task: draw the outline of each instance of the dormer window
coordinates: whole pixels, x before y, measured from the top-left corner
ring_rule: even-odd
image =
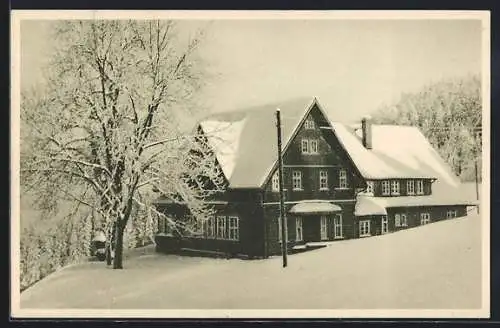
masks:
[[[312,118],[308,118],[305,122],[304,126],[306,130],[311,130],[315,129],[315,123],[313,119]]]
[[[382,195],[390,195],[390,184],[388,180],[384,180],[383,182],[382,180]]]
[[[394,195],[399,195],[400,193],[400,185],[399,181],[395,180],[394,180],[392,181],[391,182],[391,194]]]
[[[417,191],[416,191],[418,195],[423,195],[424,193],[424,191],[423,180],[418,180],[416,181],[417,183]]]
[[[414,180],[408,180],[407,183],[407,194],[410,195],[414,195],[415,193],[415,185]]]
[[[374,182],[372,181],[366,181],[367,185],[366,192],[372,194],[374,193]]]

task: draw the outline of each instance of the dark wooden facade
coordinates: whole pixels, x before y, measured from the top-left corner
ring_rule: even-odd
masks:
[[[382,216],[355,217],[354,212],[357,193],[368,187],[365,181],[340,143],[332,132],[329,123],[315,104],[302,122],[283,154],[285,201],[288,231],[288,247],[314,242],[340,240],[360,237],[359,221],[370,220],[370,235],[382,234]],[[239,221],[238,240],[224,240],[208,237],[205,228],[204,236],[179,238],[157,234],[156,241],[158,250],[164,252],[175,252],[182,248],[223,253],[231,256],[244,255],[251,257],[265,257],[281,253],[281,244],[279,232],[279,192],[273,188],[273,177],[278,167],[274,167],[261,188],[249,189],[230,189],[214,198],[217,216],[236,216]],[[447,207],[442,205],[430,208],[389,208],[387,217],[388,225],[387,233],[420,225],[419,216],[422,212],[430,213],[431,222],[446,218],[446,211],[457,210],[457,216],[466,216],[466,206]],[[298,216],[288,213],[292,206],[304,200],[328,200],[341,208],[340,213],[329,213],[324,215],[312,214]],[[180,219],[186,214],[186,210],[178,205],[158,204],[159,209]],[[303,140],[315,140],[317,144],[313,153],[302,153]],[[395,227],[395,216],[398,212],[407,215],[408,227]],[[301,180],[301,190],[293,190],[293,171],[300,172]],[[432,194],[432,179],[423,179],[424,195]],[[374,196],[382,196],[382,180],[374,180]],[[320,171],[327,172],[327,188],[320,188]],[[406,188],[406,180],[399,179],[400,196],[408,195]],[[302,223],[302,238],[297,241],[296,228],[297,217]],[[341,214],[341,236],[335,225],[337,214]],[[344,185],[340,182],[341,171],[345,172]],[[326,224],[326,231],[321,225],[321,216]],[[313,127],[307,122],[313,121]]]

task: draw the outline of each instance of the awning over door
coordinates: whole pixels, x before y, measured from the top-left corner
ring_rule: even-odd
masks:
[[[303,215],[325,214],[339,212],[342,210],[339,206],[334,204],[327,201],[323,201],[317,200],[319,201],[303,201],[299,202],[292,207],[288,212],[292,214]]]

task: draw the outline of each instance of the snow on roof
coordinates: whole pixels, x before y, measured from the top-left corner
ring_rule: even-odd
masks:
[[[354,216],[380,215],[387,215],[386,208],[375,199],[375,197],[365,196],[359,196],[356,202],[355,207]]]
[[[218,121],[213,121],[209,120],[201,122],[200,124],[210,144],[214,150],[218,161],[226,177],[230,180],[236,164],[236,156],[240,141],[242,131],[245,123],[245,119],[241,120],[232,122]]]
[[[448,188],[445,193],[443,189],[434,190],[431,195],[417,196],[384,197],[375,197],[362,194],[358,195],[355,207],[355,216],[378,215],[387,215],[386,208],[403,207],[438,206],[447,205],[463,205],[470,206],[477,205],[478,201],[469,199],[460,196],[460,189]]]
[[[304,97],[240,110],[212,114],[199,123],[215,152],[218,160],[231,188],[260,188],[275,166],[277,161],[276,130],[276,109],[280,107],[282,123],[282,138],[283,150],[285,152],[295,132],[307,113],[315,105],[322,110],[315,97]],[[372,124],[372,149],[366,149],[362,144],[360,130],[342,123],[332,122],[332,130],[362,175],[366,179],[415,178],[435,178],[437,182],[456,187],[459,183],[458,179],[420,131],[416,127]]]
[[[219,162],[231,188],[260,188],[277,161],[276,122],[276,109],[280,107],[282,126],[282,142],[284,150],[292,138],[293,134],[309,109],[317,101],[312,97],[303,97],[287,101],[274,103],[228,112],[216,113],[202,120],[200,124],[204,132],[210,131],[211,144],[214,148]]]
[[[299,202],[292,207],[289,212],[293,214],[309,214],[326,213],[330,213],[339,212],[342,210],[339,206],[323,200],[307,200]]]
[[[458,186],[458,179],[450,170],[447,165],[418,128],[409,126],[383,125],[372,124],[372,149],[367,149],[361,144],[361,129],[355,130],[341,123],[332,123],[334,132],[339,140],[351,157],[357,167],[365,178],[370,179],[399,178],[434,178],[442,180],[453,186]]]

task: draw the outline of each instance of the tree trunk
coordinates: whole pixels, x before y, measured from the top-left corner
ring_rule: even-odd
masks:
[[[111,253],[111,244],[110,242],[106,242],[106,263],[108,266],[112,264]]]
[[[124,231],[125,225],[121,224],[117,224],[116,230],[115,245],[115,252],[113,262],[113,269],[123,269],[123,243]]]

